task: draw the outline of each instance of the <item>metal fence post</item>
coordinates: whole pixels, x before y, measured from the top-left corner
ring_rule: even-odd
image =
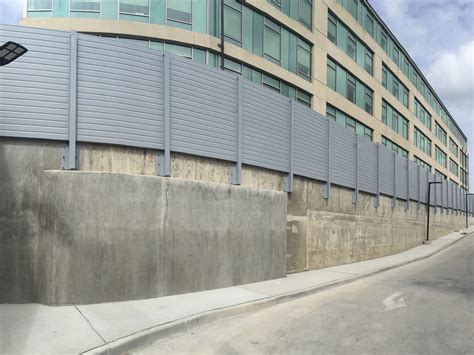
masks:
[[[359,163],[359,138],[357,132],[355,135],[356,140],[355,143],[355,155],[356,153],[355,162],[355,188],[352,195],[352,203],[356,205],[358,198],[358,192],[359,188],[358,187]]]
[[[456,189],[455,185],[453,183],[453,214],[457,214],[457,206]]]
[[[430,174],[429,171],[426,175],[426,183],[429,189],[430,175]],[[427,203],[430,204],[430,200],[428,200]]]
[[[434,200],[435,198],[434,205],[434,213],[437,214],[438,200],[437,186],[435,184],[434,191]],[[438,178],[436,174],[434,176],[434,181],[437,182],[438,180]]]
[[[77,169],[76,141],[77,137],[77,54],[78,40],[76,31],[71,31],[70,36],[70,70],[69,93],[69,116],[68,139],[68,146],[63,146],[62,165],[63,169],[73,170]]]
[[[237,118],[236,123],[237,121],[236,132],[237,136],[236,145],[236,163],[233,167],[231,173],[231,183],[235,185],[241,185],[242,165],[242,105],[242,80],[239,75],[237,78]]]
[[[452,187],[453,185],[450,181],[448,184],[448,208],[451,215],[453,214],[453,194]]]
[[[376,167],[376,194],[374,200],[374,207],[377,208],[379,207],[380,199],[380,145],[381,147],[380,143],[377,143],[376,147],[377,147]]]
[[[417,165],[417,210],[421,209],[420,208],[421,192],[421,166],[419,165]]]
[[[456,215],[459,215],[459,190],[457,186],[455,187],[456,195]]]
[[[293,160],[294,132],[294,103],[293,99],[289,98],[290,128],[290,137],[289,144],[290,142],[289,163],[289,173],[287,177],[285,178],[284,187],[285,192],[292,192],[293,190],[293,179],[294,175],[293,170]]]
[[[406,187],[407,189],[407,193],[406,198],[407,196],[406,203],[406,209],[407,211],[410,207],[410,164],[409,164],[410,162],[408,158],[406,159],[407,169],[407,183]]]
[[[331,181],[331,162],[330,164],[331,157],[331,152],[330,154],[331,147],[331,143],[330,145],[331,139],[331,126],[332,124],[330,119],[327,119],[327,145],[328,149],[327,158],[327,182],[323,198],[328,199],[328,201],[330,197]]]
[[[392,208],[395,208],[396,206],[396,154],[397,153],[393,152],[393,189]]]
[[[443,214],[444,208],[444,187],[443,187],[444,185],[443,178],[441,178],[441,191],[440,195],[441,201],[441,214]]]
[[[158,154],[158,175],[163,176],[171,176],[171,163],[170,146],[171,148],[170,140],[171,136],[170,131],[170,74],[170,57],[168,53],[163,53],[163,101],[164,109],[163,107],[164,117],[163,125],[164,137],[164,151]]]

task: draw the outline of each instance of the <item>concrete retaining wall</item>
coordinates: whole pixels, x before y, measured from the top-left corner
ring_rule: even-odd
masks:
[[[0,237],[3,242],[0,258],[1,302],[39,302],[49,304],[95,303],[154,297],[229,286],[286,276],[286,218],[287,198],[285,193],[260,189],[245,188],[207,182],[131,174],[58,170],[60,148],[59,144],[36,141],[2,140],[0,145],[1,193],[5,198],[1,201]]]
[[[288,272],[294,272],[322,268],[376,258],[397,253],[422,244],[426,234],[426,205],[421,204],[418,210],[416,202],[410,202],[410,208],[406,210],[406,201],[397,200],[396,207],[392,209],[392,197],[380,196],[379,208],[374,208],[374,195],[359,193],[357,204],[352,204],[352,191],[341,187],[332,186],[330,200],[323,199],[324,183],[297,177],[294,182],[294,192],[290,195],[288,207],[288,255]],[[436,214],[432,209],[430,224],[430,238],[434,239],[464,227],[465,219],[464,215],[438,210]]]
[[[231,163],[181,154],[172,154],[172,178],[157,178],[156,151],[146,149],[90,144],[79,144],[79,171],[61,171],[61,144],[57,142],[0,138],[0,236],[2,243],[0,250],[0,302],[36,302],[51,304],[107,302],[160,296],[221,287],[281,277],[287,273],[320,268],[390,255],[421,244],[425,235],[425,206],[412,203],[407,211],[405,201],[398,201],[395,208],[391,208],[392,198],[381,196],[379,208],[374,208],[374,197],[360,192],[357,204],[352,204],[352,191],[332,185],[330,200],[323,199],[324,183],[295,176],[294,193],[282,193],[284,174],[248,166],[242,168],[242,186],[230,186]],[[432,215],[432,237],[438,237],[464,226],[464,216],[444,212]]]

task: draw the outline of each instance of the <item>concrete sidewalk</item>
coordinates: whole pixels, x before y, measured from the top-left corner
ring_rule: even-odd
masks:
[[[223,317],[250,311],[282,302],[289,299],[346,283],[389,269],[410,263],[433,255],[464,237],[463,233],[455,232],[434,241],[429,245],[422,245],[396,255],[355,263],[289,275],[285,278],[226,288],[180,295],[136,301],[88,305],[53,307],[35,304],[0,304],[0,353],[118,353],[137,348],[184,329]],[[473,226],[467,232],[474,232]]]

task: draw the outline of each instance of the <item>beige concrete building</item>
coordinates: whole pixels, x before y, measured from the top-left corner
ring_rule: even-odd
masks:
[[[379,142],[425,167],[467,189],[468,185],[467,138],[410,57],[366,0],[224,0],[224,68],[241,73],[246,78],[296,99],[375,142]],[[155,49],[169,51],[217,67],[221,65],[220,28],[220,0],[27,0],[21,25],[62,30],[72,30],[124,40]]]

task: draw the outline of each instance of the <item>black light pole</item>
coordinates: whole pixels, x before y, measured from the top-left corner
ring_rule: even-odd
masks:
[[[7,41],[4,45],[0,47],[0,66],[3,66],[9,64],[27,52],[28,50],[24,47],[17,43],[11,41]]]
[[[221,0],[220,3],[220,52],[221,60],[220,67],[223,71],[224,69],[224,0]]]
[[[474,193],[466,193],[465,198],[465,207],[466,223],[466,230],[468,227],[468,223],[469,225],[468,219],[469,215],[468,204],[468,196],[474,196]]]
[[[428,244],[430,243],[429,238],[429,223],[430,211],[430,207],[431,185],[434,184],[440,184],[443,182],[439,181],[438,182],[434,181],[436,182],[429,182],[428,185],[428,191],[427,210],[427,224],[426,239],[425,243]]]

